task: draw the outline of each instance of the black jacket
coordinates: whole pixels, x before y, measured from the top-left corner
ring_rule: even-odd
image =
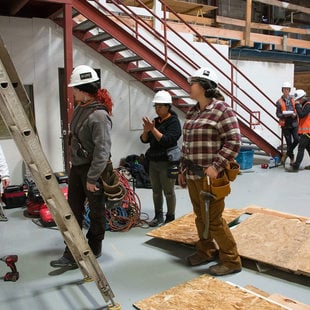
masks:
[[[159,117],[155,117],[155,128],[160,131],[163,135],[159,142],[157,141],[153,134],[149,132],[147,141],[143,141],[140,137],[141,143],[150,143],[150,147],[146,153],[146,159],[154,161],[168,161],[167,153],[167,149],[177,145],[177,140],[181,137],[182,133],[181,125],[179,120],[176,114],[172,114],[169,118],[165,120],[161,123]]]

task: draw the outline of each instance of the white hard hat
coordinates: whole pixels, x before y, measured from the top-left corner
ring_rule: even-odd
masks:
[[[71,75],[70,83],[67,85],[70,87],[91,83],[99,80],[99,78],[95,70],[90,67],[86,65],[79,65],[81,66],[77,66],[73,71]]]
[[[188,78],[188,82],[191,83],[193,79],[194,80],[208,80],[214,82],[216,85],[217,87],[218,83],[218,78],[215,72],[211,69],[206,67],[202,67],[194,72],[194,74]]]
[[[168,91],[162,90],[156,93],[152,101],[152,103],[165,104],[172,104],[172,98]]]
[[[289,82],[285,82],[282,84],[282,88],[291,88],[291,83]]]
[[[305,96],[306,96],[306,92],[305,91],[301,89],[297,89],[294,94],[294,99],[297,100]]]

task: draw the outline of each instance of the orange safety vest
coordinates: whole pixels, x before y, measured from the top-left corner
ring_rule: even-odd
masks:
[[[304,117],[299,119],[298,134],[309,134],[310,132],[310,114],[308,114],[308,115]],[[303,109],[305,106],[305,105],[310,104],[310,100],[303,105]]]
[[[281,109],[282,113],[287,110],[286,108],[286,104],[284,99],[282,97],[277,101],[281,103]],[[283,127],[285,126],[285,118],[280,118],[278,123],[279,123],[280,126]],[[294,113],[296,114],[295,104],[295,100],[292,98],[290,98],[292,104],[294,109]]]

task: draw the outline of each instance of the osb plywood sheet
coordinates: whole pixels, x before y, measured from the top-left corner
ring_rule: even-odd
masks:
[[[150,236],[167,240],[174,241],[186,244],[193,245],[198,241],[198,236],[195,224],[195,216],[193,212],[183,216],[167,224],[153,230],[146,234]],[[238,218],[245,212],[241,209],[224,209],[223,216],[227,223],[231,223]]]
[[[134,307],[140,310],[174,310],[178,309],[195,310],[210,310],[214,309],[219,310],[242,309],[262,310],[285,309],[277,304],[267,300],[246,290],[241,289],[236,286],[206,275],[204,275],[164,291],[135,303]]]
[[[298,274],[302,274],[310,276],[310,225],[297,219],[289,219],[267,214],[254,214],[231,230],[236,240],[240,255],[244,257],[292,271]]]

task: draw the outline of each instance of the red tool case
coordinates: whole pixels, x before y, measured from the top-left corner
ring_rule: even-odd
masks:
[[[14,208],[21,207],[25,206],[26,200],[26,195],[23,188],[23,185],[11,185],[4,189],[4,191],[2,195],[2,199],[5,204],[4,208],[9,209]]]

